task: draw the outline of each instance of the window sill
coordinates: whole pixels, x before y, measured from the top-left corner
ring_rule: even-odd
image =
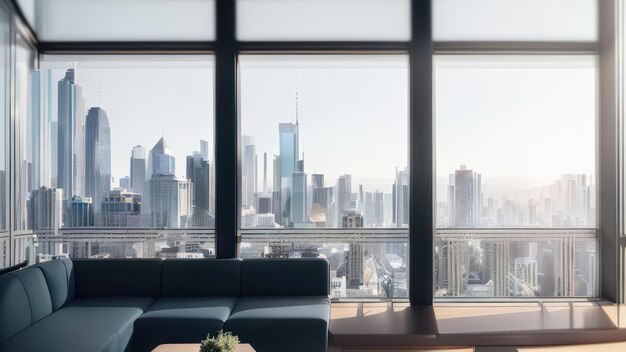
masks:
[[[330,324],[331,346],[348,349],[362,347],[387,349],[392,347],[399,348],[422,346],[456,346],[460,347],[475,346],[533,346],[596,343],[620,341],[626,341],[626,306],[620,306],[604,301],[545,301],[541,302],[438,303],[433,306],[411,308],[407,303],[333,303]]]

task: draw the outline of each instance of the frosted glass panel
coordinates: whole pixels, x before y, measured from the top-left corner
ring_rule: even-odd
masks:
[[[215,0],[52,0],[40,1],[18,0],[19,5],[40,39],[44,41],[168,41],[183,40],[188,41],[213,40],[215,36]]]
[[[433,36],[435,41],[489,41],[493,40],[512,41],[593,41],[597,39],[597,0],[434,0],[433,17]]]
[[[410,39],[410,0],[237,0],[237,39],[242,40],[272,40],[283,41],[296,40],[303,41],[326,40],[334,41],[349,40],[379,40],[402,41]]]

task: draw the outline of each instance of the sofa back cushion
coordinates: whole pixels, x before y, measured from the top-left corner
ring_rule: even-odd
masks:
[[[35,265],[40,268],[46,280],[49,290],[52,303],[53,312],[59,309],[64,305],[72,301],[74,294],[73,265],[70,259],[65,258],[63,259],[58,259]]]
[[[24,269],[7,274],[15,277],[20,281],[24,288],[29,302],[31,314],[31,325],[52,313],[52,304],[49,289],[43,273],[39,267],[32,266]]]
[[[240,280],[241,260],[237,259],[170,259],[163,261],[161,275],[161,297],[218,297],[223,296],[237,297],[240,293]]]
[[[246,259],[242,261],[241,280],[241,296],[327,296],[330,292],[330,275],[328,262],[324,259]]]
[[[30,307],[26,291],[23,285],[18,278],[10,274],[0,275],[0,342],[4,342],[24,329],[28,327],[31,323],[31,314]]]
[[[78,259],[73,261],[75,280],[75,297],[105,297],[120,296],[143,297],[159,297],[162,259]]]

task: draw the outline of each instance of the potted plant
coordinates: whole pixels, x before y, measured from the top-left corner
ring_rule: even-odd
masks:
[[[210,333],[205,340],[201,341],[200,350],[199,352],[236,352],[239,341],[238,337],[234,335],[230,332],[225,332],[221,329],[218,334],[214,337],[210,337]]]

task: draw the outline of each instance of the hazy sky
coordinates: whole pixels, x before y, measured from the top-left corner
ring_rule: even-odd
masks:
[[[519,57],[450,56],[435,58],[436,176],[442,181],[462,163],[483,174],[484,183],[499,179],[550,182],[563,173],[594,173],[596,94],[596,65],[593,57]],[[334,185],[338,175],[348,173],[353,175],[353,192],[360,183],[389,192],[397,169],[407,166],[408,86],[408,63],[406,55],[372,56],[295,56],[247,55],[240,58],[240,95],[241,133],[254,136],[259,162],[259,187],[262,180],[263,152],[268,153],[268,186],[272,179],[271,157],[278,153],[278,123],[295,122],[297,89],[300,130],[300,151],[304,154],[306,174],[323,173],[329,185]],[[111,124],[112,142],[112,168],[115,179],[129,174],[129,159],[132,146],[139,144],[150,150],[165,131],[165,137],[176,157],[177,175],[185,175],[185,157],[199,148],[199,139],[207,139],[213,145],[214,88],[213,63],[210,56],[165,58],[157,56],[145,57],[104,57],[54,57],[46,56],[43,68],[53,68],[52,87],[56,92],[56,82],[63,77],[65,69],[77,60],[78,82],[84,89],[85,107],[100,105],[107,113]]]
[[[435,93],[437,176],[444,179],[462,163],[482,174],[485,181],[496,178],[517,179],[525,182],[539,180],[550,183],[564,173],[594,174],[595,166],[596,86],[596,64],[593,56],[540,56],[536,57],[506,56],[493,57],[477,56],[438,56],[435,61]]]
[[[378,188],[390,193],[396,168],[403,168],[407,165],[408,83],[408,61],[406,56],[276,56],[258,55],[241,57],[241,133],[254,136],[259,160],[259,178],[262,183],[262,153],[268,152],[268,186],[272,184],[271,157],[279,152],[278,124],[282,122],[295,122],[297,89],[300,141],[300,152],[304,154],[305,171],[309,176],[314,173],[323,173],[328,186],[334,186],[339,175],[352,174],[354,192],[361,182],[369,189]]]
[[[86,109],[93,106],[101,106],[106,112],[111,126],[112,172],[116,186],[119,178],[130,174],[129,167],[132,146],[141,145],[149,151],[163,135],[176,157],[176,174],[185,177],[185,158],[194,151],[199,151],[201,139],[208,140],[213,148],[214,80],[213,62],[211,56],[192,56],[168,58],[157,56],[109,57],[58,57],[46,56],[43,63],[43,68],[57,68],[52,71],[52,89],[56,92],[57,82],[63,78],[66,68],[76,62],[78,84],[83,87]],[[52,110],[53,117],[57,114],[56,105]],[[56,101],[56,94],[51,101]]]

